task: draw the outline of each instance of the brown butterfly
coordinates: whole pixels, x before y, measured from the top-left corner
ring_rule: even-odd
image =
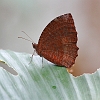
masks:
[[[34,49],[36,50],[37,54],[51,62],[60,66],[62,66],[68,68],[72,66],[75,62],[76,57],[78,56],[77,52],[79,48],[78,48],[76,44],[77,42],[77,33],[74,25],[74,21],[71,14],[69,13],[67,14],[62,15],[58,17],[57,17],[50,22],[45,28],[42,33],[39,39],[38,44],[34,43],[32,43]]]

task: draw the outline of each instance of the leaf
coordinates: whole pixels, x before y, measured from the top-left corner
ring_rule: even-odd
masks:
[[[31,55],[29,54],[23,53],[19,53],[8,50],[0,50],[0,60],[1,62],[5,62],[8,66],[14,68],[18,74],[17,76],[11,74],[5,70],[2,69],[2,67],[0,67],[0,100],[100,100],[100,70],[97,70],[95,73],[91,74],[85,74],[78,77],[75,77],[69,73],[67,71],[64,67],[59,67],[52,64],[47,61],[48,60],[43,60],[43,68],[42,66],[42,62],[41,57],[37,56],[35,56],[34,55],[33,60],[29,65]]]

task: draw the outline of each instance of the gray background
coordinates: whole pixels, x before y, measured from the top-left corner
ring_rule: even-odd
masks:
[[[19,52],[33,53],[33,49],[31,43],[27,41],[21,40],[23,39],[19,39],[16,37],[20,36],[28,38],[20,31],[25,31],[37,44],[40,35],[45,27],[51,20],[60,15],[65,13],[69,13],[70,12],[73,16],[75,23],[76,29],[78,33],[78,43],[79,51],[78,53],[79,55],[76,60],[75,66],[73,67],[74,69],[74,74],[77,75],[81,74],[85,72],[94,72],[100,65],[100,0],[0,0],[0,49],[9,49],[14,51]]]

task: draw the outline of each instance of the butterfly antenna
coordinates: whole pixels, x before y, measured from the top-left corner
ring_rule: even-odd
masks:
[[[19,37],[17,38],[21,38],[25,40],[29,41],[33,43],[33,41],[27,39],[22,37]]]
[[[34,43],[32,39],[32,38],[29,37],[28,35],[29,34],[26,34],[23,30],[22,32],[30,38],[31,42]],[[29,41],[29,40],[24,38],[24,39]]]

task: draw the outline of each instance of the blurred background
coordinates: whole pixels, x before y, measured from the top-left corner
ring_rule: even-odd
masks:
[[[32,54],[33,53],[33,49],[31,43],[27,41],[21,40],[23,39],[18,39],[18,36],[23,36],[21,37],[29,38],[26,36],[20,31],[25,31],[34,41],[34,42],[38,43],[38,40],[43,30],[48,23],[56,17],[62,14],[69,13],[71,13],[73,16],[77,32],[78,32],[78,42],[77,44],[79,48],[78,55],[77,59],[76,57],[76,62],[73,68],[74,75],[80,75],[84,73],[91,73],[97,70],[100,66],[100,19],[100,0],[0,0],[0,49],[9,49],[18,52],[24,52]]]

